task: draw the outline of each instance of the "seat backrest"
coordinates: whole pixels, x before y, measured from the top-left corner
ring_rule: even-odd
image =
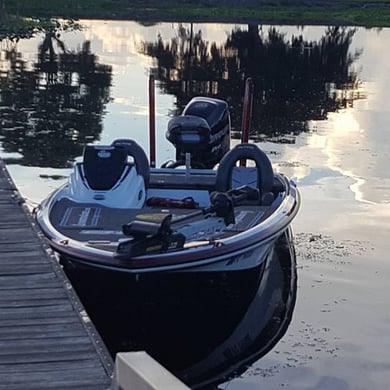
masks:
[[[257,188],[260,192],[262,204],[272,202],[273,197],[272,192],[274,175],[271,163],[265,153],[254,144],[242,143],[237,145],[224,156],[221,161],[217,170],[216,181],[216,190],[220,192],[225,192],[238,186],[246,185]],[[236,163],[242,159],[250,159],[254,161],[256,166],[248,168],[236,167]]]
[[[125,150],[111,146],[91,145],[86,145],[84,149],[83,167],[85,177],[90,187],[95,190],[100,190],[102,191],[111,189],[117,182],[120,178],[127,164],[127,154]]]
[[[110,145],[116,148],[124,150],[127,155],[132,157],[138,174],[143,176],[145,185],[147,188],[149,184],[150,172],[150,168],[149,161],[144,151],[141,146],[137,144],[134,140],[130,139],[117,139]]]

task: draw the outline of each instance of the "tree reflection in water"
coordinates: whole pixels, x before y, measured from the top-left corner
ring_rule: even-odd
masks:
[[[350,54],[350,45],[356,29],[341,27],[329,27],[320,41],[307,41],[301,36],[293,36],[289,41],[273,27],[269,29],[267,34],[260,33],[258,25],[249,25],[247,31],[240,28],[235,29],[228,34],[226,42],[221,46],[203,40],[201,31],[194,33],[192,23],[189,31],[180,25],[177,36],[168,43],[164,43],[163,38],[159,35],[156,42],[144,43],[142,52],[157,59],[157,67],[151,70],[160,82],[160,86],[163,92],[175,95],[177,100],[177,108],[179,112],[193,96],[200,95],[217,96],[228,101],[232,114],[232,127],[237,130],[241,128],[242,99],[244,92],[244,81],[248,76],[254,80],[255,88],[251,137],[256,138],[265,136],[286,141],[282,134],[297,134],[307,130],[308,121],[326,119],[328,112],[333,112],[346,107],[360,96],[358,90],[359,83],[357,74],[351,70],[351,66],[361,53]]]
[[[207,42],[200,31],[193,31],[192,23],[190,30],[180,26],[177,36],[169,42],[164,42],[162,35],[154,42],[144,42],[141,52],[156,58],[156,68],[152,70],[163,92],[176,96],[177,111],[181,111],[191,98],[197,95],[216,96],[228,101],[232,115],[233,130],[240,131],[245,78],[252,77],[255,88],[251,138],[267,137],[280,142],[294,142],[294,137],[285,136],[308,130],[308,121],[326,119],[329,112],[333,112],[352,104],[359,96],[359,81],[351,66],[358,57],[359,53],[350,54],[350,45],[356,29],[341,27],[329,27],[319,41],[309,41],[300,36],[293,37],[289,40],[273,27],[263,34],[257,25],[249,25],[247,29],[237,28],[228,33],[226,43]],[[76,51],[68,51],[57,32],[48,32],[43,38],[35,64],[31,67],[18,50],[15,42],[2,40],[0,54],[0,131],[4,151],[22,156],[13,160],[8,158],[6,162],[45,167],[66,167],[72,164],[75,157],[81,155],[83,144],[97,140],[102,130],[102,115],[109,100],[112,71],[110,66],[98,63],[96,56],[91,52],[89,42],[84,42],[82,48]]]
[[[102,130],[101,120],[105,105],[109,100],[109,88],[111,84],[112,70],[110,66],[99,64],[95,55],[91,53],[89,41],[85,42],[79,51],[68,51],[56,32],[47,32],[39,49],[38,60],[30,69],[17,49],[17,44],[9,41],[0,52],[0,131],[4,151],[8,153],[19,153],[21,157],[13,160],[5,159],[8,164],[14,162],[22,165],[60,168],[72,165],[74,158],[82,153],[83,145],[87,142],[92,142],[98,138]]]

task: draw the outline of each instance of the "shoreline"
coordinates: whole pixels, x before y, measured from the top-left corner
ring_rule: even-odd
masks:
[[[390,0],[313,0],[309,3],[303,0],[241,0],[238,4],[232,0],[221,1],[217,0],[197,0],[158,2],[154,0],[137,1],[121,0],[85,0],[81,3],[77,0],[70,0],[64,1],[54,0],[50,2],[43,0],[15,0],[10,4],[5,5],[5,0],[0,0],[4,16],[0,17],[0,22],[4,25],[7,21],[7,15],[12,15],[18,18],[31,18],[40,20],[49,19],[93,19],[132,20],[143,24],[165,22],[182,22],[262,24],[305,25],[334,25],[357,26],[371,28],[390,27]]]

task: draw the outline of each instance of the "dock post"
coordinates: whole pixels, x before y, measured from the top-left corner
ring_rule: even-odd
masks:
[[[191,389],[187,386],[161,365],[144,351],[137,351],[133,352],[127,352],[119,353],[116,355],[114,376],[112,385],[110,390],[189,390]]]

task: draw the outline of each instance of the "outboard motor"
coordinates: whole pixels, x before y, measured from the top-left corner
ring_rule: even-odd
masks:
[[[194,168],[213,168],[229,150],[230,146],[230,114],[228,109],[228,105],[225,101],[213,98],[203,97],[195,97],[186,106],[181,116],[175,117],[169,121],[166,137],[176,148],[176,162],[166,166],[173,167],[184,164],[187,152],[191,154],[191,166]]]

